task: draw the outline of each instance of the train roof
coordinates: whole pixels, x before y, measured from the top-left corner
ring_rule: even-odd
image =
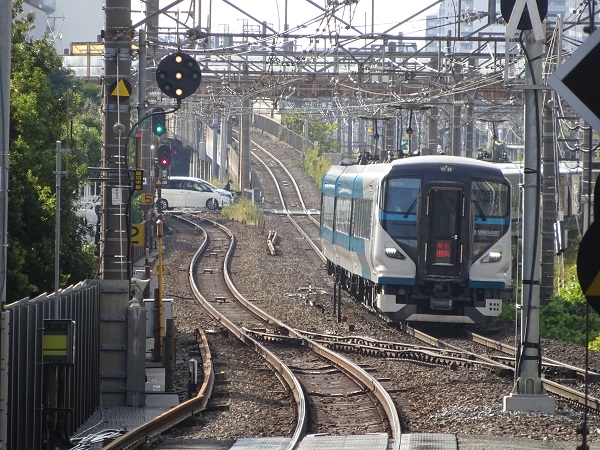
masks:
[[[456,156],[442,155],[428,155],[407,158],[394,161],[390,170],[390,174],[406,172],[425,173],[433,174],[445,166],[451,167],[454,175],[468,177],[477,177],[500,180],[505,178],[500,169],[492,163],[476,159]]]
[[[493,163],[501,169],[504,174],[508,176],[510,175],[523,174],[523,162],[509,162],[505,163]],[[582,167],[580,163],[576,161],[561,161],[559,164],[559,174],[578,174],[582,173]]]

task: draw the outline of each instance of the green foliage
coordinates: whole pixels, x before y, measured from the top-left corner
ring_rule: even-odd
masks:
[[[7,293],[9,302],[28,296],[32,297],[44,292],[54,292],[55,229],[56,141],[72,145],[76,136],[74,124],[81,110],[84,97],[79,90],[82,86],[62,64],[62,60],[55,52],[52,42],[46,39],[32,40],[27,35],[33,24],[33,15],[23,15],[21,1],[13,3],[13,19],[10,116],[10,150],[7,273]],[[61,177],[61,256],[61,285],[82,280],[93,275],[95,262],[90,250],[84,246],[85,224],[77,216],[74,206],[81,178],[85,173],[87,153],[73,148],[73,152],[62,155],[62,168],[69,173]]]
[[[515,316],[516,312],[515,304],[513,303],[508,303],[504,302],[502,310],[500,316],[498,317],[498,321],[508,323],[515,322],[516,314]]]
[[[249,199],[243,197],[235,200],[235,201],[232,205],[224,207],[221,212],[223,217],[232,220],[245,224],[254,225],[258,227],[262,227],[264,223],[264,212]]]
[[[540,309],[540,333],[543,337],[575,343],[584,346],[586,342],[586,323],[590,325],[587,339],[591,340],[588,344],[590,349],[600,351],[600,316],[589,308],[589,321],[585,318],[588,311],[587,301],[581,290],[576,273],[576,265],[571,265],[566,270],[566,281],[563,287],[558,290],[556,295],[551,298],[550,303]],[[515,304],[505,304],[499,320],[503,322],[515,323]]]
[[[540,331],[543,336],[584,345],[586,341],[585,331],[586,327],[586,314],[587,304],[575,303],[556,298],[552,300],[549,304],[541,310],[540,319]],[[600,318],[597,314],[590,310],[589,321],[589,334],[590,338],[596,337],[600,332]]]
[[[311,143],[318,142],[319,152],[334,152],[339,150],[339,142],[333,138],[333,134],[339,127],[335,124],[323,123],[315,121],[309,121],[308,130],[309,139]],[[298,114],[281,114],[281,124],[297,134],[304,135],[304,128],[305,116]]]
[[[319,187],[321,187],[322,179],[323,177],[330,168],[331,164],[328,160],[320,156],[318,150],[313,148],[307,151],[303,164],[306,171]]]
[[[130,215],[132,223],[142,223],[144,220],[144,215],[141,204],[141,195],[138,191],[132,195],[131,200],[131,208]]]
[[[567,271],[567,280],[564,287],[558,290],[558,294],[552,298],[549,304],[541,309],[540,316],[540,331],[543,336],[575,343],[585,346],[586,338],[585,334],[586,324],[586,314],[588,307],[587,302],[579,284],[576,273],[576,268],[573,264]],[[589,336],[593,339],[600,335],[600,316],[590,309],[589,320]]]

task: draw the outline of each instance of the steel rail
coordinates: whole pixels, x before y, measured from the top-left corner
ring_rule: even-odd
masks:
[[[514,346],[497,341],[478,334],[467,331],[468,337],[474,342],[499,351],[513,357],[516,355],[516,350]],[[582,379],[586,379],[586,375],[588,381],[600,381],[600,373],[588,370],[560,362],[560,361],[545,357],[542,357],[542,363],[551,366],[563,368],[574,372]]]
[[[199,347],[203,363],[204,380],[196,397],[188,400],[174,407],[160,415],[125,433],[101,448],[104,450],[124,450],[141,444],[145,442],[150,438],[159,434],[167,430],[198,413],[205,410],[213,390],[215,378],[215,373],[209,346],[204,331],[198,330],[200,338]]]
[[[256,306],[246,301],[237,290],[232,282],[230,288],[236,296],[240,295],[239,301],[246,304],[248,308],[255,312],[259,315],[264,314],[271,319],[277,321],[277,325],[288,330],[289,335],[303,340],[306,345],[318,354],[329,360],[346,373],[354,378],[373,393],[377,398],[384,409],[386,414],[391,428],[393,441],[393,450],[397,450],[400,448],[401,432],[400,420],[392,398],[382,385],[372,376],[353,362],[339,354],[328,349],[324,346],[307,338],[300,333],[284,324],[279,322]],[[272,177],[279,194],[283,208],[287,210],[281,189],[276,177],[264,161],[253,152],[252,155],[261,162]],[[323,256],[319,249],[314,246],[311,239],[303,232],[301,232],[317,253],[323,260]],[[293,177],[280,161],[277,160],[284,168],[288,176],[292,179],[297,191],[299,197],[302,198],[296,183]],[[299,228],[289,213],[287,213],[288,219],[294,224],[297,229]],[[229,286],[230,281],[227,270],[223,270]],[[270,153],[263,149],[266,153]]]
[[[583,407],[589,407],[593,412],[600,413],[600,399],[595,397],[587,396],[583,393],[574,389],[570,388],[548,379],[544,377],[543,382],[546,391],[574,402]],[[403,329],[404,332],[432,345],[448,349],[461,350],[458,346],[452,345],[424,333],[404,324]],[[494,359],[485,357],[479,356],[477,357],[483,361],[487,360],[491,362],[497,363]],[[514,371],[513,367],[506,365],[510,368]]]
[[[286,206],[281,189],[273,172],[263,160],[253,152],[251,154],[262,164],[273,179],[276,185],[279,195],[283,210],[284,210],[287,218],[304,238],[319,257],[325,264],[326,258],[318,247],[292,216]],[[281,164],[284,169],[293,181],[299,197],[304,209],[305,216],[315,223],[315,219],[307,211],[297,185],[293,177],[281,162],[275,158],[267,151],[263,149],[266,152],[280,164]],[[254,144],[258,146],[255,142]]]
[[[296,448],[305,434],[307,425],[305,396],[299,381],[289,368],[274,354],[224,316],[202,296],[194,280],[194,270],[201,255],[205,248],[207,239],[194,255],[190,265],[189,278],[190,285],[196,296],[208,311],[214,317],[234,335],[246,345],[253,346],[255,351],[268,362],[271,367],[280,375],[295,398],[297,409],[297,425],[290,442],[285,449],[292,450]],[[225,226],[207,219],[202,219],[212,225],[218,227],[230,237],[230,245],[225,256],[223,266],[223,274],[228,286],[232,285],[229,272],[231,257],[236,241],[235,236]],[[260,317],[271,323],[276,320],[270,317]],[[184,218],[179,217],[178,219],[193,223]],[[237,298],[238,291],[232,291]]]

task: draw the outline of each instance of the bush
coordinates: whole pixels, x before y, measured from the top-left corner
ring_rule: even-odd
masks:
[[[232,220],[245,224],[254,225],[258,227],[262,227],[264,223],[264,213],[261,208],[254,204],[251,200],[244,197],[236,199],[232,205],[224,207],[221,212],[223,217]]]
[[[329,169],[331,164],[328,160],[320,156],[317,149],[313,148],[307,151],[303,164],[306,171],[319,187],[321,187],[322,178]]]

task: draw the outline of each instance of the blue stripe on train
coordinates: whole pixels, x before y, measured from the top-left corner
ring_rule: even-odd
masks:
[[[475,289],[497,289],[495,290],[501,289],[499,290],[505,289],[505,285],[503,282],[483,281],[475,281],[469,280],[469,287]]]
[[[413,278],[388,277],[381,277],[377,280],[379,284],[390,285],[415,285],[415,279]]]
[[[487,218],[485,219],[477,217],[475,218],[475,222],[476,224],[485,225],[504,225],[508,226],[510,223],[510,217],[492,218]]]
[[[379,220],[381,221],[388,220],[401,221],[412,222],[416,222],[416,214],[410,214],[406,217],[404,213],[387,213],[383,211],[379,210]]]

